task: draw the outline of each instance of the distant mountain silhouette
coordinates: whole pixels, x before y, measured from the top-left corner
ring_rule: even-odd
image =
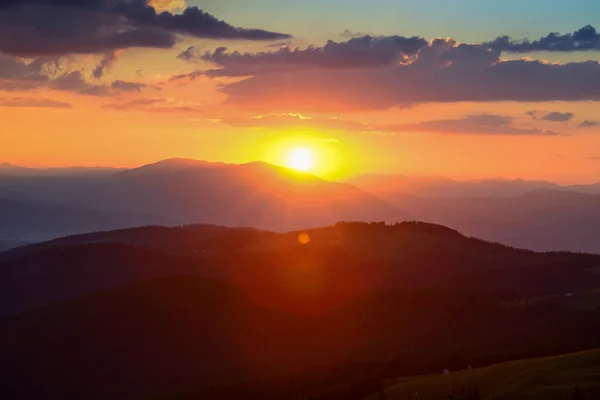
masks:
[[[170,159],[132,169],[97,175],[30,175],[30,171],[24,176],[0,176],[0,198],[36,204],[47,203],[63,207],[151,216],[138,219],[137,225],[203,223],[231,226],[245,226],[276,231],[285,231],[329,225],[341,220],[386,221],[420,220],[450,226],[468,235],[538,251],[557,250],[600,253],[598,242],[600,211],[594,204],[600,195],[600,185],[561,186],[552,182],[496,179],[461,182],[443,178],[422,178],[388,175],[366,175],[352,180],[352,184],[326,181],[313,175],[259,162],[239,165],[183,159]],[[23,229],[3,234],[3,239],[20,240],[39,240],[100,229],[111,229],[130,225],[86,225],[82,223],[82,229],[62,229],[56,234],[45,229],[40,232],[35,225],[23,224]],[[57,225],[70,225],[56,219]]]
[[[600,242],[596,239],[600,234],[600,194],[590,194],[550,189],[538,189],[519,196],[442,198],[430,199],[400,193],[381,196],[387,201],[409,212],[419,220],[438,223],[454,227],[465,234],[517,247],[531,249],[538,251],[563,250],[594,253],[600,253]]]
[[[434,178],[419,178],[388,175],[366,175],[351,181],[356,185],[392,204],[407,211],[416,219],[451,226],[466,234],[514,246],[540,251],[561,250],[600,253],[600,243],[595,239],[600,233],[600,184],[561,186],[552,182],[516,180],[486,180],[461,182],[448,179]]]
[[[62,177],[94,177],[107,176],[124,170],[125,169],[106,167],[65,167],[61,168],[57,167],[51,168],[27,168],[8,163],[0,163],[0,176],[7,177],[32,177],[49,176]]]
[[[173,222],[166,218],[135,212],[126,213],[120,212],[104,211],[39,202],[12,200],[0,198],[0,239],[13,240],[39,241],[75,233],[82,233],[92,230],[111,229],[156,224],[169,224]]]
[[[414,177],[399,175],[365,174],[350,180],[349,182],[372,193],[384,194],[401,193],[430,198],[492,197],[507,197],[523,195],[531,191],[539,189],[559,189],[563,187],[555,183],[546,181],[531,181],[520,179],[491,179],[460,181],[437,177]]]
[[[83,182],[71,181],[49,194],[40,190],[40,184],[30,187],[18,186],[22,193],[38,197],[51,197],[52,201],[72,206],[126,212],[137,212],[157,215],[187,223],[198,222],[234,226],[246,226],[274,230],[285,230],[312,227],[329,224],[343,219],[396,221],[407,219],[408,215],[376,197],[348,184],[327,181],[312,175],[260,162],[240,165],[201,162],[193,160],[173,159],[122,172],[112,176]]]

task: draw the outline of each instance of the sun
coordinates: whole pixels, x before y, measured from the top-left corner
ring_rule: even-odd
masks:
[[[303,147],[297,147],[292,149],[289,153],[288,158],[288,166],[293,169],[306,172],[312,170],[314,163],[313,154],[310,149]]]

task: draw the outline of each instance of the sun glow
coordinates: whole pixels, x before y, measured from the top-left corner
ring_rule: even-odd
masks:
[[[340,180],[350,175],[348,173],[353,165],[348,156],[348,148],[339,141],[325,136],[319,132],[308,133],[310,132],[297,133],[293,131],[275,131],[270,135],[264,137],[263,142],[267,144],[262,146],[260,159],[270,164],[282,166],[298,171],[307,172],[327,180]]]
[[[303,147],[297,147],[292,149],[289,153],[288,158],[288,167],[301,171],[309,171],[313,169],[314,163],[313,154],[310,149]]]

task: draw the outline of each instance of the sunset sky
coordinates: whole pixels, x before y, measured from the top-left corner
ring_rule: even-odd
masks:
[[[552,2],[545,0],[371,0],[187,0],[64,0],[0,0],[0,162],[37,167],[78,165],[131,167],[175,157],[239,163],[257,160],[286,165],[288,152],[298,148],[309,149],[314,159],[314,173],[333,180],[365,172],[447,176],[461,179],[491,177],[546,179],[567,183],[600,181],[600,34],[592,27],[600,24],[600,3],[596,0]]]

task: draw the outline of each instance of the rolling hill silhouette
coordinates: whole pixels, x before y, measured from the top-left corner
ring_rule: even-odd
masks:
[[[144,399],[190,393],[191,398],[249,398],[271,392],[270,399],[286,398],[283,382],[299,382],[294,390],[310,398],[331,398],[330,390],[345,390],[348,381],[364,382],[363,396],[376,391],[377,378],[420,374],[470,364],[476,366],[528,357],[558,354],[600,346],[596,326],[600,311],[591,293],[600,286],[600,256],[568,253],[533,253],[475,239],[443,226],[412,222],[391,225],[344,222],[333,226],[280,234],[276,233],[204,225],[175,228],[150,227],[81,235],[29,246],[6,253],[0,268],[0,302],[4,315],[0,321],[0,388],[10,398],[83,398]],[[326,388],[324,397],[315,397],[317,381]],[[310,368],[324,368],[318,379],[309,375]],[[309,244],[297,242],[300,233],[310,236]],[[574,304],[564,301],[566,292],[574,293]]]
[[[281,234],[250,229],[202,225],[177,228],[147,227],[74,236],[24,247],[3,254],[4,263],[0,264],[0,314],[8,314],[131,282],[182,274],[223,279],[242,286],[261,287],[252,293],[255,301],[264,306],[311,314],[329,311],[360,294],[375,290],[395,291],[446,286],[521,297],[576,292],[600,285],[600,276],[593,271],[600,263],[600,256],[565,253],[540,254],[466,237],[451,229],[437,225],[407,222],[391,226],[382,224],[341,223],[334,226]],[[298,242],[299,233],[307,234],[311,240],[306,246]],[[266,288],[271,288],[264,297],[260,294]]]

